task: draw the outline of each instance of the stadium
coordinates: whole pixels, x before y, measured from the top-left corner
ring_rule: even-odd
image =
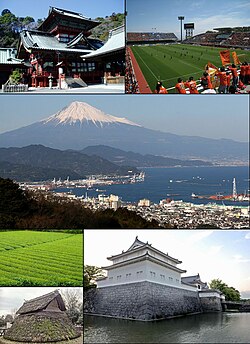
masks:
[[[126,71],[126,93],[237,93],[250,93],[250,27],[233,27],[215,28],[201,34],[193,35],[193,31],[195,23],[184,24],[185,37],[178,40],[177,36],[173,33],[167,32],[127,32]],[[186,88],[184,92],[178,92],[178,79],[182,80],[182,88]],[[227,79],[225,88],[221,87],[221,72],[224,79]],[[163,91],[158,92],[161,88],[156,86],[159,80]],[[207,73],[211,83],[206,82],[207,77],[202,74]],[[190,81],[192,86],[197,90],[193,92],[190,86]],[[235,71],[231,70],[233,64]],[[221,66],[226,70],[221,71]]]

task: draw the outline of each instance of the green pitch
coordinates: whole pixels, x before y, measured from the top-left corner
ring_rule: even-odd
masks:
[[[171,44],[169,45],[137,46],[132,46],[131,48],[145,78],[151,90],[154,92],[157,80],[161,80],[164,87],[169,88],[174,87],[177,82],[177,80],[180,76],[185,82],[192,75],[196,81],[202,76],[206,64],[209,62],[220,68],[221,64],[219,53],[219,51],[225,50],[225,48],[220,48],[188,45],[184,44]],[[236,51],[240,61],[243,62],[245,61],[250,62],[250,51],[247,51],[239,49],[232,49],[231,52]],[[175,89],[168,92],[171,93],[175,93]]]
[[[77,234],[28,231],[14,231],[0,232],[0,286],[79,286],[83,285],[83,234]]]

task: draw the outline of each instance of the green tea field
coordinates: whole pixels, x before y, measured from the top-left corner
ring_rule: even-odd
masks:
[[[219,52],[226,49],[222,48],[219,48],[203,46],[196,46],[184,44],[172,44],[170,45],[133,46],[131,48],[145,78],[151,90],[154,92],[157,80],[161,80],[163,82],[163,86],[168,89],[175,86],[179,77],[181,77],[185,82],[192,75],[196,81],[202,76],[206,64],[209,62],[220,68],[221,64]],[[235,49],[230,51],[236,51],[240,61],[243,62],[245,61],[250,62],[250,51]],[[175,90],[170,90],[169,93],[175,93]]]
[[[52,232],[22,231],[0,231],[0,286],[81,286],[83,283],[83,234],[75,234]]]

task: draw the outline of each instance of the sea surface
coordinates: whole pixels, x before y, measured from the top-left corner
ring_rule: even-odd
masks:
[[[140,183],[104,186],[97,186],[90,190],[82,189],[61,189],[60,191],[70,191],[79,196],[87,194],[91,197],[99,195],[96,189],[101,189],[103,193],[107,195],[111,194],[119,195],[123,201],[130,202],[137,202],[141,199],[146,198],[157,204],[160,200],[168,198],[175,200],[181,200],[198,204],[206,204],[212,201],[208,199],[199,199],[191,197],[192,193],[203,196],[206,195],[214,195],[218,194],[225,195],[232,195],[233,183],[233,178],[236,178],[237,193],[244,193],[249,191],[249,167],[244,166],[238,167],[189,167],[183,168],[179,167],[175,168],[144,168],[145,174],[145,181]],[[220,200],[215,203],[229,205],[248,205],[248,202],[235,202],[224,200],[223,202]]]
[[[143,322],[90,316],[84,316],[84,343],[175,343],[250,343],[250,313],[209,313],[193,315],[154,322]]]

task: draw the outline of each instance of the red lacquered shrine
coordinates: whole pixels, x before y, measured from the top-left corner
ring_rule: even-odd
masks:
[[[78,13],[53,7],[50,7],[48,16],[37,30],[25,30],[20,33],[20,38],[18,46],[18,58],[30,63],[27,73],[27,77],[29,85],[35,87],[47,87],[53,85],[61,85],[61,83],[66,81],[71,86],[78,80],[82,80],[87,83],[100,83],[104,72],[100,70],[99,71],[95,62],[84,62],[81,56],[89,53],[102,47],[103,42],[97,39],[89,38],[92,29],[101,23],[86,17]]]

